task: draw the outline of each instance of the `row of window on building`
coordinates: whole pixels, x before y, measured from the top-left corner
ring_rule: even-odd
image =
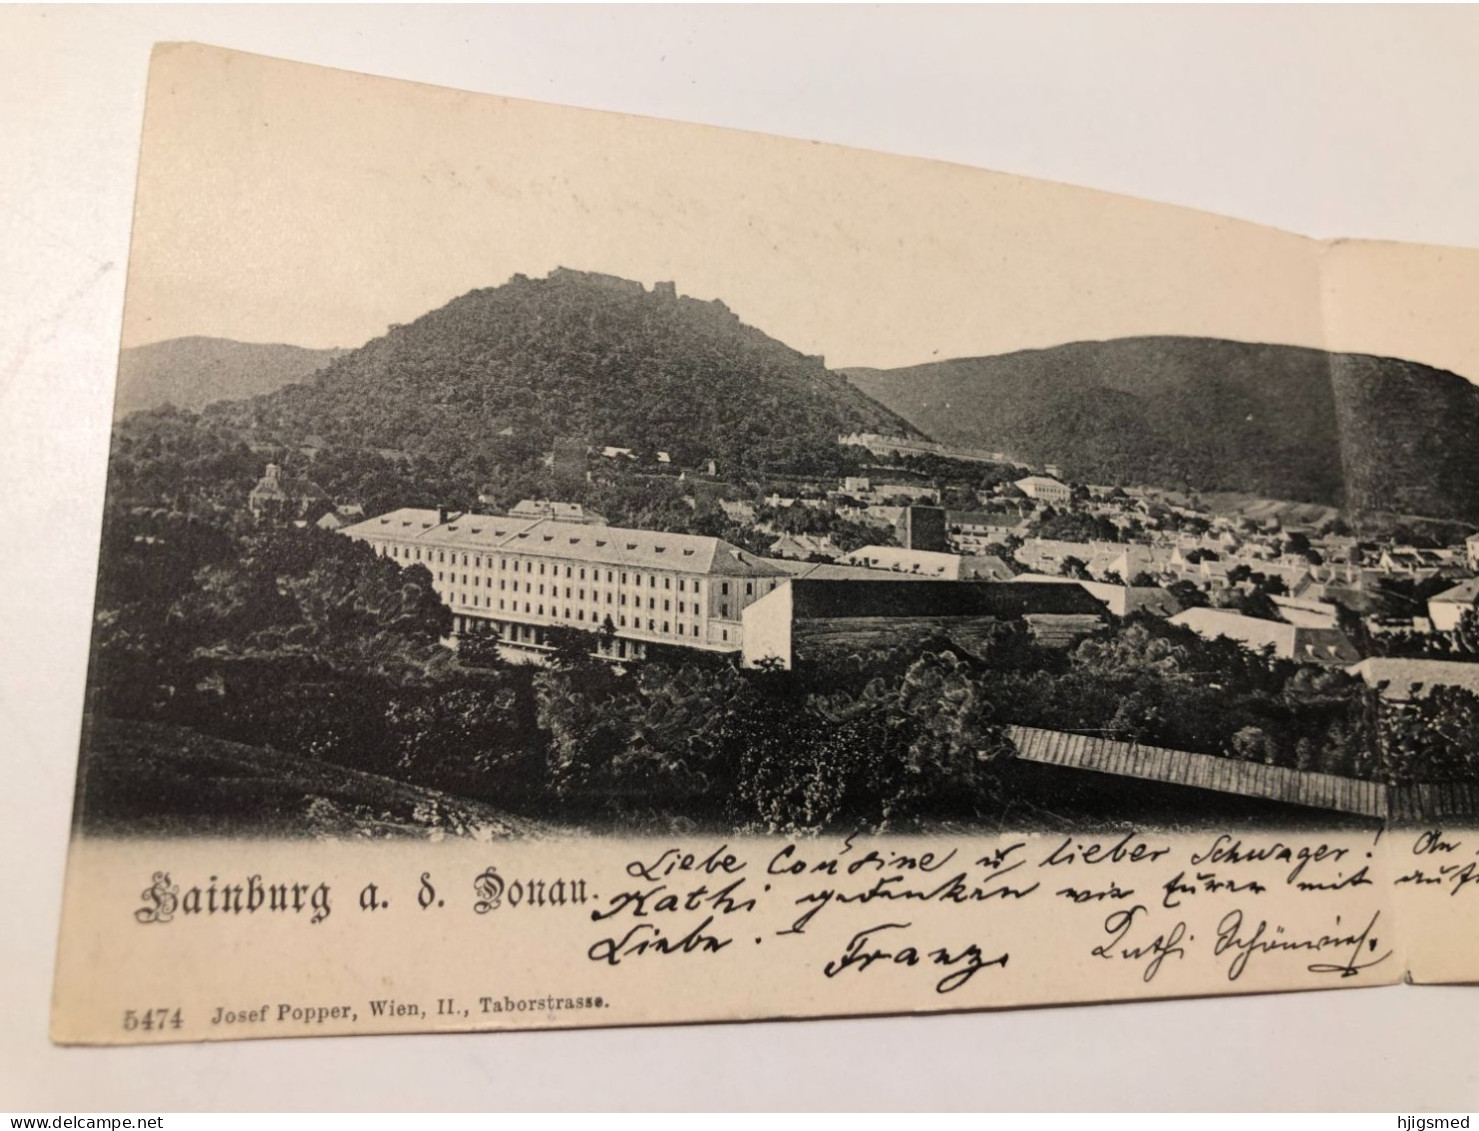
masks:
[[[609,606],[628,607],[628,594],[617,594],[607,589],[604,593],[604,603]],[[522,590],[526,595],[544,597],[546,593],[546,584],[525,581]],[[459,594],[460,603],[492,608],[491,596],[480,602],[478,592],[473,592],[470,602],[466,593]],[[446,585],[458,585],[458,575],[437,571],[438,592]],[[582,602],[587,600],[586,589],[582,587],[572,590],[572,586],[564,586],[564,597]],[[592,588],[589,599],[597,608],[590,610],[594,620],[602,602],[603,594]],[[676,602],[678,614],[690,614],[690,602],[681,599]],[[729,602],[720,602],[719,615],[723,620],[729,617]],[[662,598],[662,612],[672,612],[674,603],[672,598]],[[657,597],[647,597],[647,607],[651,612],[657,609]],[[700,615],[702,606],[696,600],[691,603],[691,615]],[[548,596],[559,597],[559,585],[550,584]],[[642,597],[636,596],[631,599],[632,607],[641,608]],[[507,592],[509,585],[506,580],[500,579],[498,589]],[[472,587],[476,590],[479,586],[480,577],[472,576]],[[512,582],[512,592],[519,592],[519,581]],[[468,575],[462,574],[461,585],[468,585]],[[499,607],[504,608],[504,601],[500,598]]]
[[[697,623],[689,625],[679,621],[676,625],[671,621],[648,617],[644,629],[642,617],[635,616],[630,619],[624,614],[619,614],[612,627],[621,630],[644,631],[655,634],[701,637],[701,626]],[[546,605],[523,601],[521,614],[519,602],[499,598],[496,611],[513,615],[546,616]],[[573,609],[564,607],[563,620],[597,624],[598,616],[593,611],[588,621],[584,609]],[[461,604],[476,609],[482,607],[492,613],[492,603],[488,600],[484,606],[479,606],[478,595],[472,595],[469,602],[467,594],[454,595]],[[551,605],[548,611],[549,619],[561,620],[561,608]],[[729,641],[729,629],[720,629],[721,640]]]

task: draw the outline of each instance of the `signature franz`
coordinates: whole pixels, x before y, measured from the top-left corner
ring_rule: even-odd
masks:
[[[924,951],[912,945],[879,945],[874,938],[886,931],[907,930],[912,924],[888,922],[866,928],[853,935],[841,956],[826,963],[822,970],[826,977],[833,978],[849,968],[862,972],[877,963],[893,966],[915,966],[923,964],[950,969],[936,984],[935,991],[941,994],[949,993],[963,986],[982,970],[993,967],[1005,968],[1009,957],[1007,953],[988,958],[977,943],[969,943],[954,954],[946,946]]]

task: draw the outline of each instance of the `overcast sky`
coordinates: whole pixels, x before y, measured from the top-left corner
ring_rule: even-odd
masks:
[[[539,276],[560,265],[652,281],[675,280],[681,293],[724,300],[744,321],[831,364],[890,366],[1134,334],[1195,334],[1395,354],[1479,377],[1479,326],[1466,309],[1479,281],[1479,254],[1387,249],[1376,268],[1368,250],[1344,245],[1331,255],[1311,240],[1190,210],[955,166],[737,132],[505,100],[197,47],[161,48],[152,74],[129,273],[124,345],[195,334],[313,346],[356,346],[475,287],[499,285],[516,272]]]

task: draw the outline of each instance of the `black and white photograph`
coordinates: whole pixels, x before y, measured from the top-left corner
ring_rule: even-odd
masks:
[[[1410,357],[1310,347],[1323,334],[1314,243],[1276,239],[1280,268],[1248,262],[1172,309],[1156,309],[1165,261],[1137,256],[1125,205],[998,177],[981,182],[987,223],[1056,207],[1112,245],[1092,252],[1071,233],[1037,247],[989,231],[973,240],[1004,258],[976,293],[919,250],[836,249],[825,231],[807,241],[861,261],[844,295],[832,275],[850,265],[798,263],[798,248],[741,243],[740,262],[712,257],[698,278],[648,278],[654,259],[687,267],[721,231],[756,219],[660,213],[663,171],[630,162],[600,215],[606,243],[660,226],[659,245],[579,247],[586,201],[567,181],[590,157],[548,149],[554,187],[537,197],[490,153],[462,168],[408,162],[434,212],[479,189],[489,206],[463,223],[493,241],[483,250],[395,259],[404,243],[452,238],[378,193],[373,168],[334,167],[328,186],[272,176],[273,206],[235,231],[216,225],[279,143],[268,119],[204,175],[235,178],[181,204],[155,171],[197,162],[204,145],[147,143],[139,220],[143,280],[131,283],[111,448],[77,821],[82,833],[240,836],[518,836],[572,829],[783,834],[1374,823],[1471,820],[1479,789],[1479,351],[1465,373]],[[1084,290],[1111,273],[1148,293],[1124,322],[1190,331],[1101,335],[1127,301]],[[1238,291],[1293,265],[1292,310],[1263,311]],[[815,194],[838,228],[888,190],[833,201]],[[947,223],[920,216],[898,238],[951,240]],[[778,162],[765,170],[771,192],[819,171]],[[176,92],[158,114],[189,116],[190,98]],[[1210,227],[1209,219],[1173,214],[1166,226]],[[674,157],[680,184],[708,177]],[[326,214],[285,222],[300,205]]]

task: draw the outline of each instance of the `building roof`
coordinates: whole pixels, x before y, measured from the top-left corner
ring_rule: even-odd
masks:
[[[1195,606],[1172,617],[1171,623],[1185,626],[1210,639],[1223,636],[1257,648],[1272,644],[1279,654],[1291,654],[1295,626],[1285,623],[1250,617],[1232,611]]]
[[[803,555],[814,554],[839,558],[843,552],[832,541],[830,537],[805,534],[788,534],[780,535],[769,547],[769,553],[781,555]]]
[[[454,513],[443,523],[438,510],[404,508],[345,528],[343,533],[352,537],[412,540],[439,548],[515,553],[636,569],[667,569],[727,576],[785,576],[785,572],[774,563],[713,537],[500,516]]]
[[[1394,547],[1384,553],[1383,558],[1395,564],[1416,568],[1434,568],[1443,564],[1444,560],[1437,552],[1427,549],[1404,547]]]
[[[1261,561],[1256,563],[1251,562],[1247,563],[1252,574],[1261,574],[1266,578],[1279,577],[1291,589],[1302,583],[1305,578],[1311,576],[1310,567],[1307,563],[1289,564],[1273,561]]]
[[[1029,537],[1017,551],[1017,557],[1036,556],[1059,560],[1070,556],[1086,563],[1094,554],[1095,543]]]
[[[1475,578],[1460,583],[1430,598],[1430,604],[1435,602],[1448,604],[1473,605],[1479,602],[1479,578]]]
[[[1174,594],[1161,586],[1125,586],[1110,588],[1121,589],[1124,595],[1126,614],[1144,612],[1157,616],[1169,618],[1182,610],[1183,606]],[[1086,587],[1092,593],[1098,594],[1100,583],[1091,583]]]
[[[892,546],[870,545],[859,548],[841,559],[846,564],[870,567],[874,569],[916,574],[950,580],[959,580],[962,569],[962,559],[960,555],[945,552],[910,549]]]
[[[1282,617],[1290,623],[1300,627],[1335,628],[1338,622],[1338,611],[1335,605],[1321,602],[1305,600],[1278,595],[1271,595],[1270,600],[1278,609]]]
[[[1016,575],[1003,559],[995,555],[981,554],[961,556],[960,580],[975,580],[1008,581],[1013,580]]]
[[[771,564],[775,565],[794,578],[823,581],[852,580],[880,580],[880,571],[860,566],[841,564],[833,562],[821,563],[790,559],[772,559]],[[925,576],[905,573],[889,576],[889,580],[898,580],[918,583],[933,580]]]
[[[1188,627],[1207,639],[1225,637],[1256,651],[1272,646],[1275,656],[1302,661],[1325,663],[1354,663],[1360,655],[1343,633],[1336,629],[1304,627],[1246,616],[1228,610],[1196,607],[1170,617],[1170,623]]]
[[[1129,586],[1068,577],[1039,574],[1022,574],[1017,577],[1017,581],[1047,584],[1078,585],[1118,615],[1144,611],[1158,616],[1169,617],[1181,611],[1182,606],[1173,593],[1159,586]]]
[[[1360,676],[1366,684],[1379,692],[1384,699],[1401,700],[1424,697],[1437,686],[1459,686],[1479,695],[1479,663],[1387,657],[1370,657],[1348,668],[1350,674]]]
[[[1081,587],[1052,584],[1009,582],[985,584],[966,582],[900,579],[825,580],[801,577],[790,581],[794,619],[834,619],[891,617],[987,617],[1004,618],[1051,614],[1102,616],[1104,607]]]
[[[1066,485],[1054,478],[1047,476],[1042,476],[1035,475],[1025,477],[1016,481],[1017,486],[1024,484],[1031,484],[1035,486],[1045,486],[1066,487]]]
[[[594,512],[587,511],[581,504],[547,499],[523,499],[509,511],[510,516],[522,518],[550,518],[555,520],[589,524],[598,521],[604,525],[604,518]]]
[[[1111,572],[1119,572],[1126,583],[1140,572],[1146,572],[1157,567],[1157,555],[1153,547],[1139,543],[1124,543],[1095,541],[1089,544],[1093,553],[1086,563],[1088,570],[1095,575]]]

